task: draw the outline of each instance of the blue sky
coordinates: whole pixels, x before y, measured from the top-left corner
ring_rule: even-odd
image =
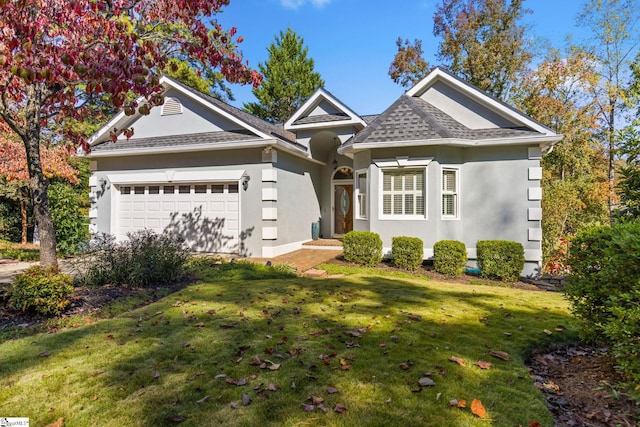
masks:
[[[380,113],[404,92],[403,88],[393,83],[387,72],[397,48],[395,42],[398,37],[422,40],[426,59],[432,65],[438,65],[435,56],[438,40],[432,35],[434,11],[441,0],[233,0],[216,18],[226,29],[234,25],[245,39],[240,47],[250,66],[255,68],[268,57],[267,49],[279,32],[289,26],[302,37],[315,63],[315,68],[325,81],[325,88],[360,115]],[[584,30],[576,27],[576,18],[585,0],[525,0],[525,6],[534,11],[526,17],[532,37],[548,39],[555,48],[562,48],[566,43],[566,37],[570,34],[577,40],[584,36]],[[244,102],[254,102],[255,98],[248,87],[231,85],[236,99],[232,104],[241,107]]]

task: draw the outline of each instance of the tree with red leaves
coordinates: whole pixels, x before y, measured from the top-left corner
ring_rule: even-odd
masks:
[[[19,203],[21,223],[21,244],[27,243],[28,210],[29,192],[29,176],[26,167],[26,152],[23,144],[15,138],[10,137],[12,133],[5,123],[0,122],[0,177],[4,179],[5,186],[11,189],[12,197],[8,197]],[[50,148],[43,144],[40,148],[44,176],[46,179],[61,178],[73,184],[78,184],[78,171],[68,162],[73,153],[69,151],[69,147],[61,145]]]
[[[116,108],[124,108],[125,114],[148,113],[152,107],[163,103],[159,78],[169,59],[167,46],[192,60],[218,68],[224,77],[231,82],[259,84],[261,77],[244,63],[236,47],[243,39],[235,36],[235,28],[225,31],[212,17],[230,0],[0,0],[0,117],[21,139],[26,151],[26,161],[35,217],[40,236],[40,262],[43,267],[57,265],[56,244],[47,195],[48,181],[44,171],[40,148],[42,140],[52,145],[71,141],[88,150],[88,145],[82,136],[60,126],[68,119],[81,120],[87,116],[92,99],[105,98]]]

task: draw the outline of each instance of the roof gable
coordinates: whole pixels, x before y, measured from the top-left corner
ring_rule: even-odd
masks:
[[[355,125],[359,127],[366,127],[366,122],[352,110],[334,96],[324,88],[320,88],[296,111],[290,119],[285,122],[284,129],[292,131],[300,129],[305,129],[332,126]]]
[[[364,129],[344,144],[338,151],[344,153],[365,149],[406,145],[437,145],[468,146],[514,144],[538,144],[546,146],[560,140],[561,136],[520,112],[440,69],[437,68],[423,80],[402,96]]]
[[[89,141],[92,148],[92,155],[114,153],[133,153],[137,151],[141,154],[149,152],[170,150],[177,152],[198,149],[220,149],[251,145],[272,145],[279,146],[299,156],[308,157],[307,149],[296,142],[295,135],[287,131],[281,126],[266,122],[224,102],[193,89],[171,78],[163,76],[160,81],[164,88],[165,99],[171,98],[171,108],[167,109],[160,106],[152,108],[150,114],[146,116],[137,112],[129,117],[122,111],[92,136]],[[118,134],[118,144],[105,144],[110,140],[110,133],[115,129]],[[122,134],[124,130],[135,126],[133,138],[127,139]]]
[[[133,139],[140,138],[148,138],[156,136],[169,136],[185,134],[192,134],[196,132],[209,133],[217,131],[226,132],[239,132],[243,134],[251,134],[259,139],[270,140],[275,137],[295,144],[295,136],[287,132],[283,128],[270,124],[239,109],[193,89],[171,78],[163,76],[159,82],[166,88],[163,94],[179,100],[183,107],[183,113],[187,113],[193,118],[198,115],[201,120],[195,120],[200,125],[195,128],[192,126],[184,131],[178,126],[156,126],[160,122],[156,119],[160,117],[166,122],[184,120],[179,114],[163,114],[162,107],[153,107],[151,115],[145,116],[137,112],[131,116],[126,116],[123,110],[92,136],[89,141],[92,146],[109,140],[111,130],[116,129],[120,132],[136,123],[141,126],[141,133],[134,133]],[[151,129],[155,126],[155,130]]]
[[[406,96],[421,98],[452,117],[470,129],[479,129],[517,127],[526,127],[545,135],[556,135],[553,131],[520,111],[459,78],[442,68],[436,67],[432,72],[406,92]]]

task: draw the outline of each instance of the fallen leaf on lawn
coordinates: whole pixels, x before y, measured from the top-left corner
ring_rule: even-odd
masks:
[[[283,336],[277,343],[277,345],[282,345],[287,342],[288,338],[285,336]]]
[[[157,379],[161,376],[159,371],[157,370],[154,372],[153,379]]]
[[[181,423],[185,421],[187,419],[183,416],[174,414],[175,415],[168,416],[166,420],[173,423]]]
[[[267,390],[272,391],[277,391],[279,387],[276,385],[272,383],[271,383],[267,386]]]
[[[236,402],[231,402],[230,405],[233,409],[238,409],[238,406]]]
[[[220,328],[223,329],[230,329],[238,327],[239,323],[237,322],[232,322],[234,323],[222,324],[221,323]]]
[[[251,365],[258,366],[262,364],[262,362],[258,356],[254,356],[250,362],[249,361],[249,365]]]
[[[431,378],[427,377],[422,377],[418,382],[421,387],[428,387],[435,386],[436,384]]]
[[[194,326],[194,327],[201,328],[205,327],[205,323],[203,322],[198,322],[200,323],[196,323]]]
[[[99,370],[95,371],[92,375],[92,377],[96,377],[100,375],[106,371],[103,370]]]
[[[452,399],[454,400],[450,400],[449,405],[452,406],[460,408],[466,408],[466,400],[462,400]]]
[[[480,418],[485,418],[486,414],[486,410],[484,406],[479,399],[474,399],[471,404],[471,412],[476,415]]]
[[[46,373],[48,374],[43,374],[41,378],[44,379],[48,378],[52,376],[52,374]]]
[[[534,420],[533,420],[529,423],[529,427],[544,427],[540,423]]]
[[[455,356],[451,356],[448,360],[452,362],[456,363],[462,367],[466,367],[466,365],[464,359]]]
[[[486,361],[480,360],[479,360],[474,364],[477,366],[481,368],[482,369],[489,369],[492,367],[492,363]]]
[[[315,409],[315,406],[313,405],[311,405],[303,403],[302,402],[301,406],[304,411],[311,412]]]
[[[268,369],[274,371],[279,369],[281,365],[282,364],[277,364],[269,360],[265,360],[265,362],[269,363]]]
[[[327,393],[332,394],[338,393],[338,390],[336,388],[332,387],[328,387],[327,389]]]
[[[546,329],[544,329],[543,332],[547,335],[551,335],[553,334],[550,330]]]
[[[390,403],[392,402],[392,398],[389,398],[384,401],[386,403]]]
[[[380,347],[386,347],[386,342],[382,342],[377,345]]]
[[[437,393],[436,398],[436,400],[439,400],[442,394],[443,393]]]
[[[347,365],[343,365],[341,366],[341,370],[345,371],[350,369],[351,367],[351,365],[349,364],[345,364]]]
[[[245,378],[241,378],[243,379],[239,379],[236,384],[238,386],[243,386],[247,384],[248,382],[249,381]]]
[[[226,375],[224,374],[219,374],[215,376],[214,379],[221,379],[226,378]]]
[[[242,396],[242,404],[245,406],[247,406],[251,404],[252,400],[250,397],[243,393]]]
[[[421,316],[422,315],[409,313],[408,315],[409,319],[416,321],[420,321],[422,319]]]
[[[509,355],[507,352],[501,351],[490,350],[489,352],[489,356],[490,355],[497,358],[502,360],[507,361],[509,360]]]
[[[504,332],[504,334],[503,332],[504,336],[508,338],[512,336],[512,334],[508,332]]]
[[[346,411],[346,407],[344,405],[340,404],[336,404],[333,410],[338,413],[344,413]]]
[[[64,425],[64,423],[63,418],[58,418],[56,421],[50,424],[46,425],[46,427],[63,427]]]
[[[559,325],[554,329],[558,332],[561,332],[565,330],[566,328],[565,326]]]
[[[205,396],[196,402],[199,404],[201,404],[207,401],[210,397],[210,395],[206,395],[208,396]]]
[[[45,351],[40,353],[37,355],[40,357],[46,357],[50,356],[51,353],[49,351]]]
[[[317,405],[323,402],[324,400],[322,397],[318,396],[311,395],[307,398],[313,403],[311,404]]]

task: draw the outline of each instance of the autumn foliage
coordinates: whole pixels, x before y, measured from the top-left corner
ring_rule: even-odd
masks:
[[[48,204],[47,181],[40,149],[41,143],[57,144],[63,142],[75,142],[88,151],[89,146],[83,135],[64,126],[70,119],[83,120],[89,116],[89,106],[105,100],[116,108],[123,108],[126,114],[140,113],[147,114],[153,106],[162,104],[160,77],[170,58],[169,52],[208,67],[216,67],[228,81],[259,85],[262,76],[247,67],[237,49],[242,39],[233,28],[225,31],[212,17],[230,0],[115,0],[105,1],[83,0],[0,0],[0,117],[23,142],[35,216],[40,230],[41,262],[45,266],[57,264],[56,243]]]

